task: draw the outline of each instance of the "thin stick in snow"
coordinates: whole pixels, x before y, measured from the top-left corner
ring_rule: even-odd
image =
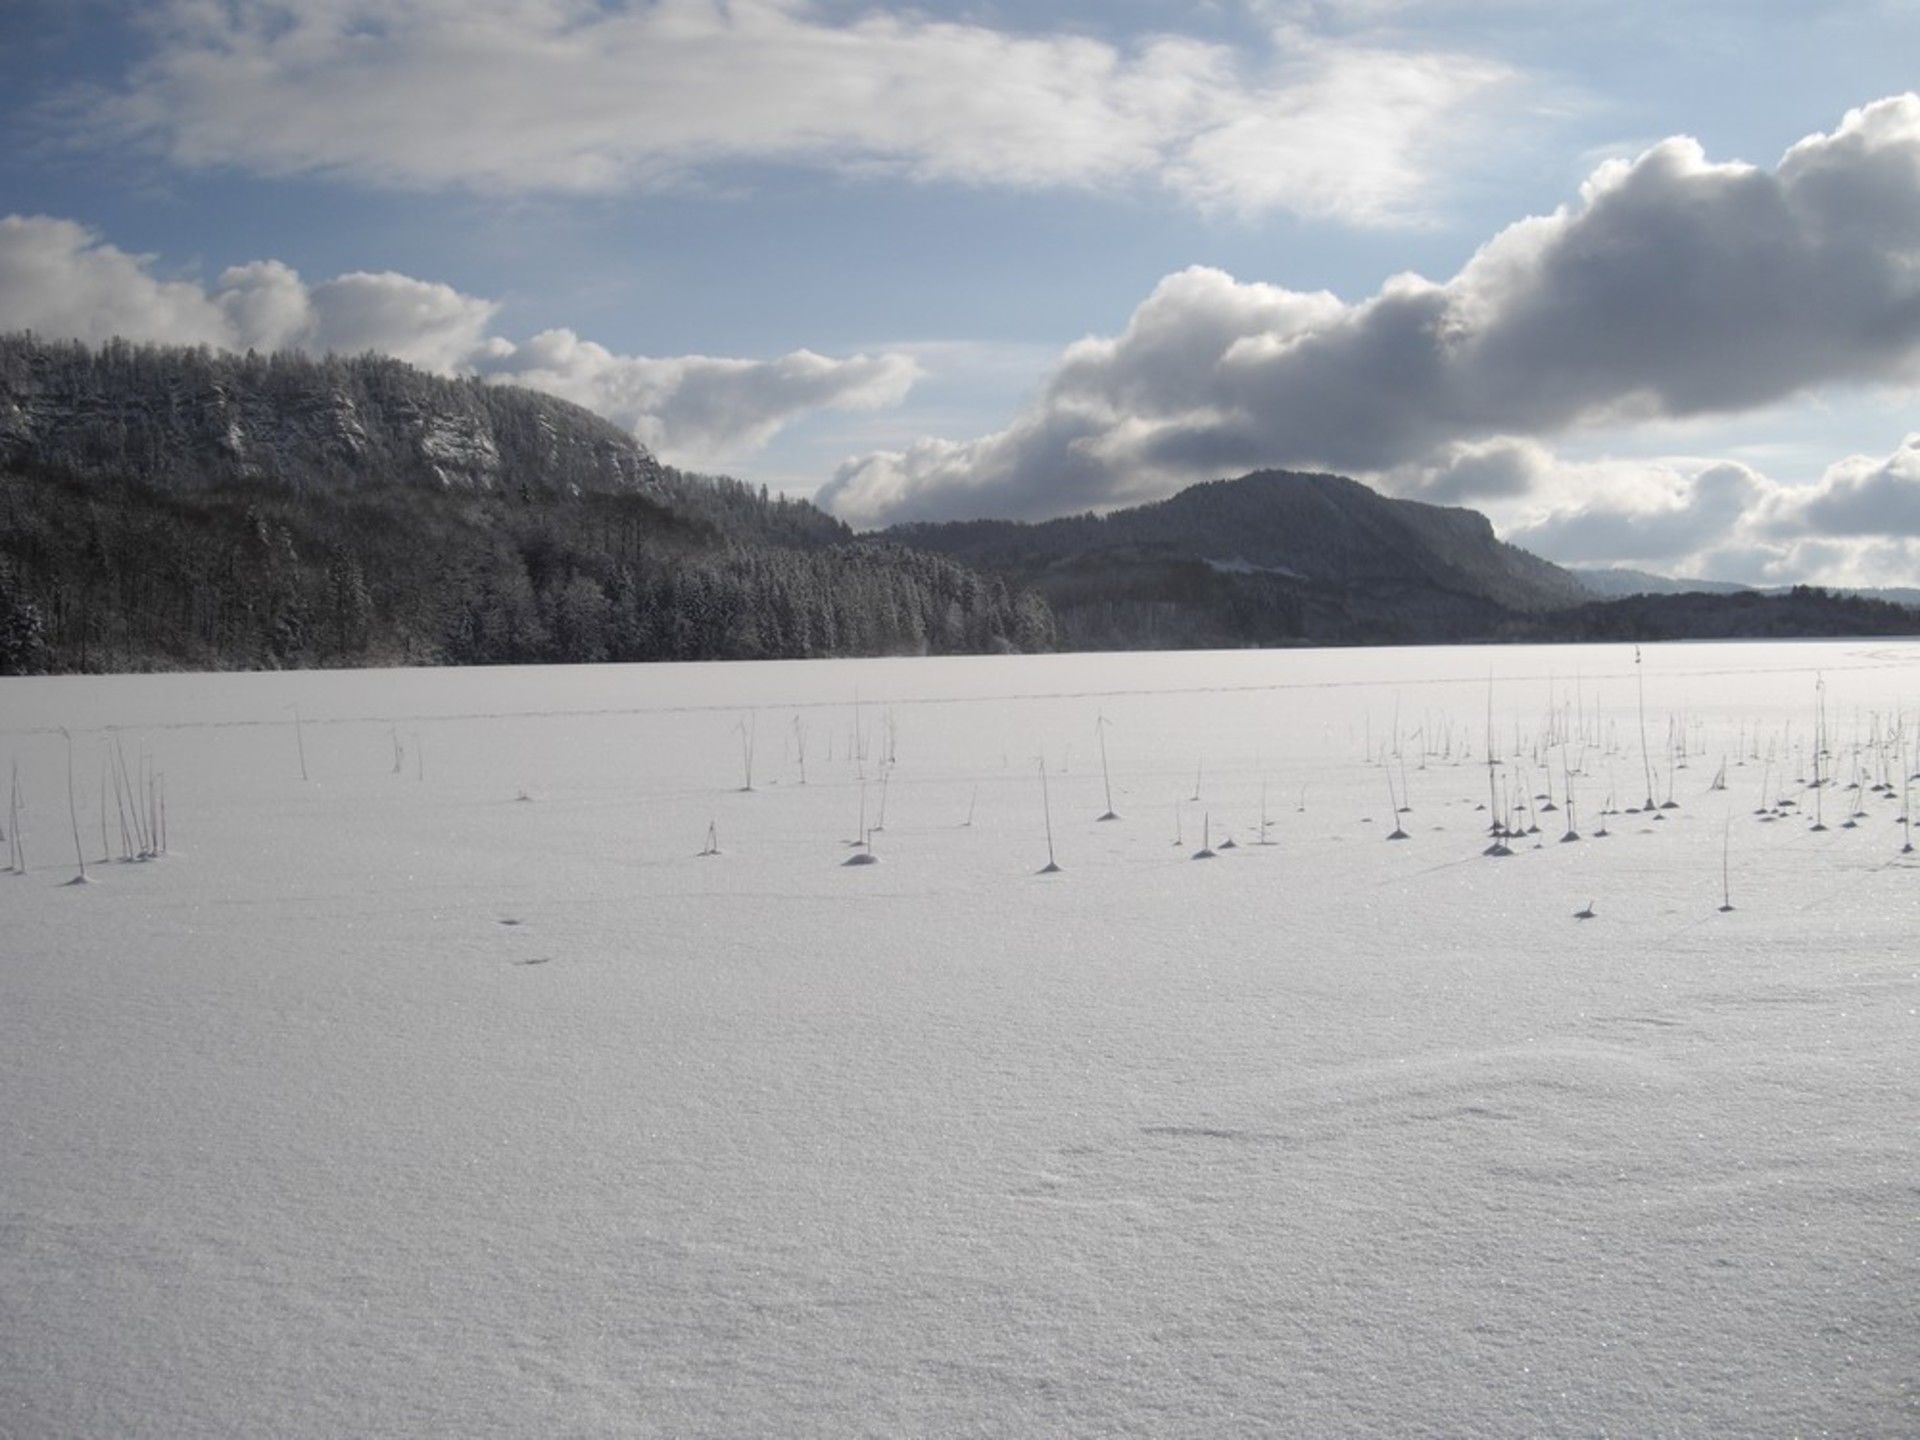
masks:
[[[8,831],[10,850],[10,868],[14,874],[24,875],[28,872],[24,852],[24,842],[21,834],[19,817],[20,805],[20,793],[17,757],[12,763],[9,805],[9,818]]]
[[[114,750],[110,754],[115,802],[121,838],[121,861],[130,862],[134,857],[134,848],[131,835],[125,794],[124,767],[124,757],[116,735]]]
[[[1120,818],[1115,811],[1112,798],[1109,766],[1105,733],[1108,723],[1101,714],[1096,720],[1096,731],[1098,736],[1102,767],[1102,772],[1106,803],[1105,812],[1097,817],[1098,821],[1106,822],[1115,821]]]
[[[1723,826],[1723,903],[1718,913],[1731,913],[1734,909],[1730,897],[1730,832],[1731,824],[1730,815],[1725,819]]]
[[[1492,806],[1495,817],[1492,827],[1492,843],[1481,852],[1485,856],[1499,858],[1511,857],[1514,852],[1505,842],[1510,833],[1504,819],[1504,801],[1498,791],[1491,757],[1489,763],[1489,780]]]
[[[857,852],[842,863],[846,866],[863,866],[877,864],[879,859],[872,851],[870,832],[866,824],[865,782],[863,778],[860,782],[859,840],[848,843],[857,847]]]
[[[740,735],[742,745],[743,777],[742,793],[753,792],[752,775],[754,752],[754,738],[757,727],[757,717],[750,717],[753,721],[752,725],[747,721],[738,722],[736,727]]]
[[[145,860],[151,848],[143,827],[136,775],[128,768],[120,738],[116,736],[115,744],[119,770],[119,789],[124,792],[125,825],[130,829],[127,859],[132,860]]]
[[[73,766],[72,743],[71,735],[63,725],[59,730],[66,742],[67,772],[67,784],[72,834],[75,847],[78,873],[68,884],[73,885],[83,885],[91,883],[87,871],[78,825]]]
[[[1389,790],[1390,812],[1394,818],[1394,829],[1386,838],[1390,841],[1402,841],[1410,838],[1397,819],[1400,812],[1398,798],[1395,794],[1391,767],[1387,767],[1386,776]]]
[[[1647,739],[1644,697],[1644,678],[1640,647],[1635,645],[1635,668],[1638,702],[1639,728],[1647,792],[1644,809],[1651,812],[1656,808],[1653,798],[1654,782]]]
[[[135,811],[136,827],[140,841],[138,858],[144,861],[152,858],[153,851],[152,826],[152,802],[147,755],[141,754],[132,802]]]
[[[1901,854],[1912,854],[1914,849],[1911,839],[1911,814],[1910,789],[1912,776],[1907,761],[1905,728],[1903,724],[1901,728],[1899,764],[1902,776],[1901,789],[1902,811],[1900,819],[1903,827],[1904,839]]]
[[[1061,869],[1055,857],[1053,834],[1051,829],[1050,802],[1044,757],[1040,757],[1038,764],[1043,800],[1043,814],[1045,823],[1048,857],[1048,863],[1037,873],[1044,874],[1060,873]]]
[[[1821,760],[1825,742],[1824,691],[1824,676],[1816,676],[1816,693],[1819,698],[1816,720],[1816,736],[1813,756],[1814,776],[1813,781],[1816,803],[1816,818],[1811,830],[1815,832],[1826,832],[1828,828],[1824,825],[1823,786],[1821,768]]]

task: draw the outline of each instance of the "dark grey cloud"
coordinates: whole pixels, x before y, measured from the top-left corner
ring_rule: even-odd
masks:
[[[1444,285],[1401,276],[1361,303],[1238,281],[1217,270],[1191,269],[1163,279],[1116,338],[1084,341],[1067,351],[1039,402],[1005,431],[967,444],[929,444],[849,462],[822,496],[855,523],[992,514],[1045,515],[1159,495],[1194,479],[1268,465],[1374,474],[1445,464],[1454,447],[1499,437],[1539,438],[1610,420],[1742,412],[1821,386],[1911,377],[1920,361],[1920,97],[1909,93],[1850,112],[1835,130],[1797,143],[1773,170],[1709,162],[1693,140],[1669,139],[1632,161],[1602,165],[1572,204],[1501,231]]]
[[[1550,451],[1537,443],[1505,436],[1482,442],[1459,442],[1445,446],[1421,464],[1396,469],[1378,477],[1382,488],[1397,494],[1438,504],[1470,504],[1515,499],[1534,491],[1558,464]]]

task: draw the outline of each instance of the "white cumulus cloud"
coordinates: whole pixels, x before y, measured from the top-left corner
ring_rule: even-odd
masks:
[[[901,402],[921,372],[916,362],[903,354],[857,355],[838,360],[804,350],[765,361],[698,356],[659,358],[618,355],[565,329],[543,332],[487,366],[489,374],[564,397],[631,428],[648,444],[693,463],[762,446],[790,419],[821,408],[848,410],[885,408]]]
[[[1509,532],[1510,541],[1564,563],[1630,563],[1662,571],[1687,568],[1685,563],[1730,537],[1746,516],[1774,486],[1761,474],[1735,462],[1718,462],[1689,475],[1664,475],[1667,484],[1644,498],[1614,487],[1604,497],[1553,511],[1536,522]]]
[[[1766,518],[1767,528],[1775,534],[1811,533],[1831,537],[1895,536],[1920,541],[1920,434],[1908,436],[1901,447],[1887,457],[1853,456],[1832,465],[1814,488],[1781,499]],[[1920,572],[1914,573],[1913,580],[1920,584]]]
[[[230,316],[218,301],[196,282],[164,279],[154,274],[151,258],[121,251],[75,221],[50,217],[11,215],[0,217],[0,328],[32,331],[49,336],[74,338],[97,344],[118,335],[137,340],[166,340],[173,343],[231,345],[234,332]]]

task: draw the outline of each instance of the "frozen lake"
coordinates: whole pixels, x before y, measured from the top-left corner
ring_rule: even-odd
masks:
[[[1649,646],[1644,752],[1631,647],[1429,649],[0,681],[0,762],[17,759],[28,874],[0,877],[0,1434],[455,1435],[1902,1434],[1920,1433],[1919,869],[1902,850],[1902,778],[1919,768],[1920,643]],[[167,857],[123,864],[120,811],[101,776],[116,743],[131,776],[165,774]],[[1487,858],[1490,790],[1541,829]],[[79,834],[95,883],[76,888],[63,725],[73,733]],[[1101,716],[1119,821],[1102,823]],[[1060,873],[1045,876],[1042,756]],[[864,812],[880,864],[847,867]]]

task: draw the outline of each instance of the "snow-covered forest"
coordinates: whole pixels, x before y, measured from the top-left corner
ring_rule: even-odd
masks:
[[[1040,598],[950,559],[856,538],[815,507],[733,480],[666,468],[629,434],[576,406],[520,388],[436,376],[383,356],[238,355],[185,346],[56,343],[0,334],[0,673],[769,658],[1048,650],[1055,641],[1053,617]]]

